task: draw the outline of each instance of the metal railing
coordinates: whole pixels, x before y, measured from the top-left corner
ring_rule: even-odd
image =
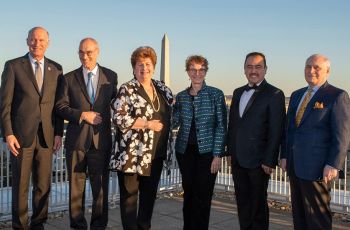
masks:
[[[66,167],[65,156],[62,148],[53,158],[52,185],[49,207],[49,212],[68,210],[68,195],[69,191],[68,184],[68,176]],[[0,144],[0,221],[11,220],[11,176],[10,153],[2,141]],[[344,170],[345,178],[334,181],[331,194],[332,198],[331,202],[333,211],[340,212],[350,213],[350,191],[348,170]],[[290,189],[288,179],[286,175],[280,168],[276,167],[275,171],[272,175],[269,184],[268,193],[270,198],[288,202],[290,201]],[[169,191],[181,187],[181,177],[175,157],[174,156],[169,176],[164,168],[159,185],[159,192]],[[227,191],[234,191],[233,183],[229,158],[222,158],[222,169],[218,174],[216,182],[216,189]],[[109,194],[109,201],[111,206],[115,205],[118,201],[119,197],[119,191],[116,173],[112,172],[110,175]],[[89,182],[87,179],[86,193],[86,204],[91,204],[92,197]],[[29,197],[28,201],[31,205],[31,192],[29,192]],[[349,159],[344,167],[347,169],[349,164]]]

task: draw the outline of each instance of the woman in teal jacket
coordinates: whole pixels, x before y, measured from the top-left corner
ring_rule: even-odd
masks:
[[[187,58],[186,63],[186,70],[191,82],[191,86],[179,93],[176,98],[173,115],[173,125],[175,128],[179,127],[175,145],[176,155],[182,177],[182,184],[184,191],[184,202],[183,207],[184,229],[208,229],[212,196],[217,173],[221,166],[221,156],[224,152],[227,120],[225,100],[223,92],[216,88],[206,85],[205,80],[206,74],[208,70],[208,62],[206,58],[198,55],[194,55]]]

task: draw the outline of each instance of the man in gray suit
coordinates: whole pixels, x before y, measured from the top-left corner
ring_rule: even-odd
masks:
[[[287,170],[290,180],[292,204],[294,228],[299,230],[322,229],[328,230],[332,228],[332,216],[330,208],[330,195],[331,181],[338,176],[338,170],[342,169],[349,145],[350,137],[350,104],[349,95],[343,90],[335,87],[327,82],[330,72],[330,63],[327,57],[319,54],[311,55],[306,61],[304,72],[306,81],[309,85],[292,93],[289,104],[286,125],[286,137],[283,143],[281,158],[281,169]]]
[[[67,165],[69,177],[69,196],[70,204],[69,208],[70,218],[70,227],[77,229],[87,229],[87,224],[84,214],[85,205],[84,205],[86,174],[88,172],[93,195],[92,212],[90,225],[91,229],[106,229],[108,218],[108,183],[109,179],[108,168],[112,145],[111,130],[111,117],[110,106],[111,100],[115,97],[117,90],[117,74],[111,70],[101,66],[97,62],[97,58],[99,54],[99,47],[97,41],[92,38],[85,38],[80,43],[78,52],[82,66],[75,70],[66,74],[60,83],[57,91],[58,99],[56,105],[56,113],[69,122],[67,128],[65,146],[67,153]]]
[[[63,120],[54,115],[53,110],[58,79],[62,76],[62,67],[57,63],[43,56],[49,44],[49,34],[43,27],[34,27],[28,32],[27,43],[30,52],[24,56],[6,62],[2,76],[0,103],[1,113],[1,124],[2,134],[6,141],[8,147],[11,152],[12,182],[12,224],[14,229],[28,229],[28,193],[30,176],[32,172],[33,190],[33,200],[32,205],[33,213],[30,224],[30,229],[43,229],[43,224],[47,218],[49,192],[50,194],[52,158],[53,152],[58,150],[61,146],[61,140],[63,132]]]

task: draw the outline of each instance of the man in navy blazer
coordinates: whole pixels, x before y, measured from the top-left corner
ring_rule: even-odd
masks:
[[[343,90],[330,85],[327,81],[330,71],[330,63],[327,57],[319,54],[311,55],[306,61],[305,68],[305,79],[309,86],[293,92],[291,96],[287,115],[286,126],[286,136],[283,144],[280,163],[283,170],[287,170],[290,180],[292,204],[294,229],[332,229],[332,217],[330,207],[330,182],[338,176],[338,171],[342,169],[350,142],[350,102],[348,94]],[[308,91],[310,92],[311,98],[305,107],[303,102],[308,96]],[[303,113],[298,111],[306,109]]]

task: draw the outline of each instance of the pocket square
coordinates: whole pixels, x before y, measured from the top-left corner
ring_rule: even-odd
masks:
[[[315,102],[315,104],[313,108],[314,109],[323,109],[324,107],[323,102]]]

